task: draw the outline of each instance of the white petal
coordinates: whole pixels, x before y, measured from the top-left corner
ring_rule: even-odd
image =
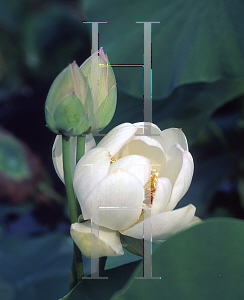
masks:
[[[118,160],[111,164],[109,169],[108,174],[110,174],[116,170],[118,169],[122,169],[128,171],[139,179],[143,186],[146,184],[149,178],[151,169],[151,164],[149,159],[145,157],[137,155],[129,155]]]
[[[64,183],[63,164],[62,144],[62,137],[61,135],[57,135],[54,142],[52,150],[52,158],[55,170],[57,174],[63,183]],[[74,140],[77,137],[71,137],[70,147],[71,165],[72,175],[74,172],[76,162],[74,156],[75,158],[75,153]]]
[[[171,183],[169,179],[164,177],[161,177],[157,179],[157,186],[155,194],[153,199],[151,212],[151,216],[164,212],[164,211],[167,206],[171,195],[171,191],[172,187]]]
[[[111,156],[114,156],[127,141],[133,136],[137,129],[133,124],[128,123],[124,123],[119,125],[114,128],[98,143],[97,147],[103,147],[107,149],[110,152]]]
[[[188,151],[188,145],[187,140],[182,130],[177,128],[171,128],[162,131],[162,143],[161,141],[164,150],[167,156],[170,151],[171,146],[178,144],[185,150],[183,151]]]
[[[180,172],[182,165],[183,161],[182,152],[177,146],[178,145],[173,145],[172,147],[171,145],[170,155],[170,159],[168,159],[164,167],[159,174],[159,177],[164,177],[168,178],[171,182],[172,186],[173,186]]]
[[[134,224],[141,214],[144,195],[144,188],[140,181],[132,174],[122,169],[118,169],[99,182],[93,189],[92,191],[86,199],[84,207],[82,205],[82,211],[84,219],[92,219],[96,224],[115,230],[122,230],[128,228]],[[98,213],[92,213],[92,206],[94,211],[100,207],[98,217]]]
[[[187,206],[173,211],[168,212],[164,212],[153,216],[144,220],[144,229],[143,226],[143,222],[141,222],[124,231],[120,231],[123,235],[127,235],[138,239],[142,239],[144,233],[144,238],[150,241],[152,236],[152,242],[159,242],[166,239],[171,235],[179,231],[185,229],[189,225],[193,218],[196,210],[196,208],[191,204]]]
[[[99,226],[99,236],[93,231],[95,237],[98,241],[98,246],[96,250],[93,247],[92,258],[95,258],[105,256],[119,256],[124,254],[120,240],[120,237],[118,231],[113,231],[109,229]],[[86,257],[91,257],[91,221],[88,221],[84,223],[75,223],[71,225],[71,229],[70,233],[74,241],[81,251]]]
[[[63,183],[64,183],[63,165],[62,144],[62,137],[61,135],[57,135],[55,139],[54,144],[52,150],[52,157],[55,170],[57,174]],[[73,176],[75,168],[76,164],[76,153],[77,137],[71,137],[70,140],[70,158],[72,174]],[[85,147],[85,153],[94,147],[96,144],[92,134],[90,134],[86,136]]]
[[[191,156],[190,152],[186,151],[184,151],[183,153],[182,151],[183,161],[182,166],[179,174],[173,186],[173,187],[170,200],[168,206],[166,207],[166,211],[168,211],[173,210],[182,197],[184,196],[188,189],[191,183],[192,178],[194,169],[194,165],[192,156]]]
[[[199,217],[195,216],[194,216],[191,222],[188,226],[189,227],[196,225],[202,222],[202,221]]]
[[[166,160],[164,151],[162,147],[159,143],[159,142],[154,139],[150,137],[144,136],[137,136],[131,140],[126,144],[122,147],[118,153],[119,157],[123,157],[134,154],[139,155],[146,157],[150,160],[152,164],[152,168],[157,170],[157,172],[161,172],[159,171],[164,167]]]
[[[77,165],[75,170],[73,184],[75,192],[82,209],[83,209],[84,203],[83,203],[85,199],[96,185],[106,176],[110,165],[110,161],[111,157],[109,153],[106,149],[99,147],[92,149],[85,154],[80,160]]]

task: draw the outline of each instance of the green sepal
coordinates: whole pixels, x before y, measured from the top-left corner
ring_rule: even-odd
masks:
[[[87,221],[84,219],[82,213],[81,215],[79,215],[78,219],[78,223],[83,223]]]
[[[56,127],[59,131],[61,133],[67,136],[80,135],[87,130],[90,126],[89,120],[87,118],[85,109],[82,103],[76,95],[73,93],[68,95],[62,99],[54,112],[53,116],[56,121]]]
[[[138,256],[143,257],[143,245],[141,241],[142,240],[137,239],[124,235],[120,234],[120,240],[123,247],[124,248],[129,252]]]
[[[55,134],[62,134],[66,136],[77,136],[82,134],[88,130],[91,125],[91,112],[92,108],[91,91],[86,78],[75,62],[71,63],[55,79],[48,93],[45,105],[45,114],[47,125]]]
[[[115,84],[110,90],[109,92],[102,102],[99,107],[99,130],[101,130],[105,128],[111,121],[114,115],[116,107],[117,99],[117,88]]]
[[[49,108],[46,105],[45,110],[45,114],[47,126],[50,130],[57,134],[59,134],[58,129],[57,131],[56,126],[54,118],[53,118],[51,113],[50,112]]]

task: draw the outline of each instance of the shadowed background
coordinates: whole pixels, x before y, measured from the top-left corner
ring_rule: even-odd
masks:
[[[0,4],[0,211],[0,299],[55,299],[67,293],[72,251],[69,233],[69,220],[63,185],[55,174],[51,159],[51,150],[55,135],[45,127],[44,104],[50,86],[60,71],[75,60],[80,65],[90,54],[91,44],[91,25],[81,21],[105,21],[109,23],[99,25],[99,46],[104,48],[111,64],[143,64],[143,25],[134,23],[138,21],[161,21],[152,25],[152,122],[158,125],[161,130],[171,127],[181,128],[186,135],[195,164],[193,180],[189,190],[180,203],[179,207],[191,203],[197,207],[197,216],[202,218],[221,217],[244,218],[244,147],[243,139],[244,127],[244,3],[238,0],[173,1],[159,0],[146,1],[132,0],[117,1],[116,6],[112,0],[77,1],[3,0]],[[115,126],[124,122],[143,121],[143,68],[114,67],[118,90],[118,103],[112,122],[101,133],[106,133]],[[108,259],[108,266],[112,267],[137,258],[128,257],[119,261]],[[89,263],[86,272],[89,273]]]

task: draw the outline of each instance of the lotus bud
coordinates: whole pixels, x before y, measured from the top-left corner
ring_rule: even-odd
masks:
[[[101,48],[90,57],[82,64],[80,68],[82,72],[86,77],[88,81],[89,85],[91,89],[93,105],[92,124],[92,130],[101,130],[107,126],[110,122],[114,114],[116,106],[117,100],[117,92],[116,81],[114,73],[112,68],[109,64],[108,56],[104,54],[103,48]]]
[[[51,131],[57,134],[61,134],[67,136],[77,136],[87,132],[91,125],[91,93],[90,88],[86,79],[76,63],[74,62],[68,65],[55,79],[48,93],[45,105],[45,114],[47,125]]]

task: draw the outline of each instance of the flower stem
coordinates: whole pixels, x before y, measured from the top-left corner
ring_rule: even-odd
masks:
[[[77,136],[77,145],[76,160],[76,164],[78,163],[80,159],[85,153],[85,142],[86,136]],[[81,208],[78,202],[77,205],[77,210],[78,216],[81,215],[82,211],[81,213]]]
[[[71,170],[70,155],[70,138],[63,135],[62,138],[63,161],[64,178],[65,182],[66,192],[69,206],[71,223],[73,223],[77,222],[78,218],[76,206],[76,201],[73,187]]]
[[[86,136],[77,136],[77,151],[76,158],[76,162],[77,164],[80,159],[85,153],[85,142]]]
[[[73,186],[71,169],[70,156],[70,137],[62,136],[63,163],[63,164],[64,176],[64,177],[69,207],[71,223],[74,223],[78,221],[77,207],[76,202]],[[74,242],[73,258],[71,270],[70,285],[70,290],[80,281],[81,281],[84,275],[83,271],[82,256],[80,251]]]

